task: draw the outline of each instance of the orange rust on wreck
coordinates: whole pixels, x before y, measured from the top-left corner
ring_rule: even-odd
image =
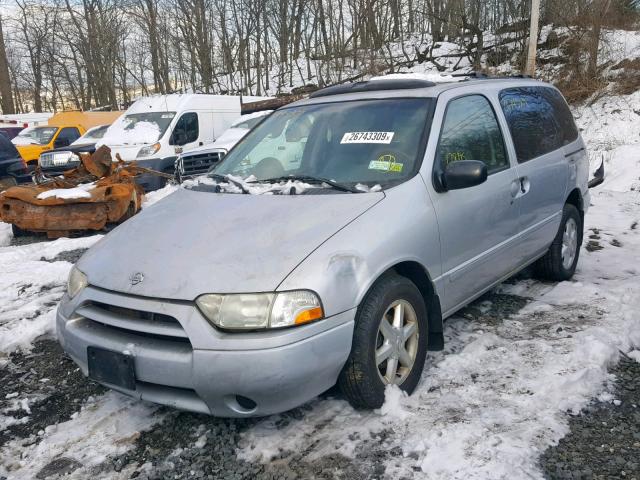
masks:
[[[24,231],[46,233],[49,238],[56,238],[89,230],[100,231],[108,225],[121,223],[137,213],[140,209],[144,196],[143,189],[133,181],[137,175],[144,173],[153,173],[168,176],[152,170],[137,166],[135,162],[123,162],[118,155],[116,161],[112,161],[110,148],[103,146],[91,155],[81,153],[81,164],[77,167],[65,172],[59,177],[51,178],[43,177],[40,172],[36,172],[37,185],[11,187],[0,194],[0,221],[12,224]],[[57,194],[64,196],[64,190],[87,184],[94,184],[90,189],[85,187],[88,195],[77,198],[64,198],[54,195],[43,198],[38,198],[42,193],[54,190],[60,190]]]

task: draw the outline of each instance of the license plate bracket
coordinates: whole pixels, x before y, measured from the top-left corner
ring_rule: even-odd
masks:
[[[127,355],[122,353],[91,346],[87,347],[88,369],[89,377],[96,381],[131,390],[135,390],[135,380],[134,359],[131,355]]]

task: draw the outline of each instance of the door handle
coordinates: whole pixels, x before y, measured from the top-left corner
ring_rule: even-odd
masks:
[[[520,192],[521,190],[521,186],[520,179],[517,179],[512,182],[510,186],[510,193],[512,198],[516,198]]]
[[[530,183],[528,177],[520,177],[513,181],[510,186],[510,194],[513,199],[521,197],[529,191],[530,187]]]

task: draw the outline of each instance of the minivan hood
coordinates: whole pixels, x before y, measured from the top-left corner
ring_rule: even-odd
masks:
[[[182,189],[146,209],[111,232],[87,252],[78,263],[78,268],[88,276],[89,283],[97,287],[136,295],[177,300],[192,300],[204,293],[272,292],[302,260],[328,238],[385,197],[383,192],[353,194],[347,193],[299,195],[259,195],[212,193]],[[145,280],[134,285],[130,277],[140,272]]]

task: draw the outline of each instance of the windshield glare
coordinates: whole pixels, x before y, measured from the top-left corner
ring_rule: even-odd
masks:
[[[257,181],[291,175],[327,178],[343,184],[388,185],[400,183],[413,175],[419,162],[418,157],[429,110],[430,99],[404,99],[365,100],[301,106],[283,109],[275,112],[246,136],[211,173],[221,175],[232,175],[243,178],[254,176]]]
[[[27,140],[31,143],[41,145],[45,145],[49,143],[57,131],[57,127],[32,127],[21,131],[17,138]]]
[[[103,138],[106,131],[109,127],[107,124],[103,126],[95,127],[90,129],[83,135],[73,142],[73,144],[79,144],[95,142]]]

